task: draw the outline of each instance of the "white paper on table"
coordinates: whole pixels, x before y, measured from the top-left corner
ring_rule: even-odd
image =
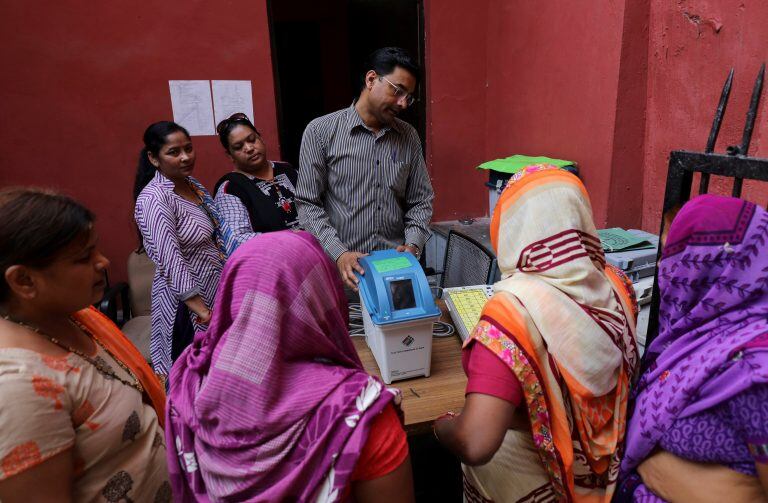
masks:
[[[252,122],[256,123],[253,113],[252,89],[250,80],[213,80],[212,84],[214,111],[216,124],[235,113],[240,112],[245,113]]]
[[[215,135],[210,83],[208,80],[170,80],[169,84],[174,121],[187,129],[191,135]]]

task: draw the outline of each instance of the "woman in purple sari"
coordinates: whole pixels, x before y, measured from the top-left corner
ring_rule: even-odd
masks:
[[[744,200],[703,194],[684,205],[670,227],[659,267],[661,301],[659,335],[648,348],[643,373],[636,387],[634,407],[628,426],[626,450],[622,465],[622,483],[616,498],[623,501],[704,500],[713,501],[721,496],[731,501],[765,499],[768,494],[768,252],[768,212]]]
[[[399,390],[387,388],[364,370],[347,330],[347,306],[336,268],[313,237],[305,232],[281,231],[259,235],[240,246],[228,260],[221,277],[209,330],[199,334],[174,364],[171,373],[166,429],[170,473],[176,501],[342,501],[350,496],[361,502],[413,502],[412,476],[405,435],[393,405],[400,399]]]

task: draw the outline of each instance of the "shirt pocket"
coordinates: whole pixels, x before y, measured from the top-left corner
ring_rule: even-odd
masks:
[[[409,175],[411,168],[411,164],[406,162],[398,162],[396,161],[392,163],[390,168],[387,173],[387,185],[397,198],[401,199],[405,197]]]

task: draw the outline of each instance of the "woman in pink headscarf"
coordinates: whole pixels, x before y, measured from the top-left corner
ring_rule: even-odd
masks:
[[[400,394],[365,372],[347,331],[347,306],[336,268],[310,233],[283,231],[260,235],[241,246],[228,260],[221,279],[209,331],[198,335],[174,365],[171,373],[166,436],[169,448],[169,471],[176,498],[185,501],[342,501],[352,494],[357,502],[413,501],[412,477],[406,439],[394,406]]]

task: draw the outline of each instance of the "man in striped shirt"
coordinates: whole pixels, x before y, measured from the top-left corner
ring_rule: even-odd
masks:
[[[356,292],[358,283],[353,271],[364,272],[357,260],[370,251],[393,248],[419,256],[429,235],[429,224],[432,214],[433,191],[422,153],[420,140],[414,128],[395,116],[413,103],[419,69],[403,49],[390,47],[377,50],[367,60],[360,95],[352,106],[315,119],[308,124],[302,138],[299,175],[295,200],[301,225],[316,236],[328,254],[333,258],[346,285]]]

